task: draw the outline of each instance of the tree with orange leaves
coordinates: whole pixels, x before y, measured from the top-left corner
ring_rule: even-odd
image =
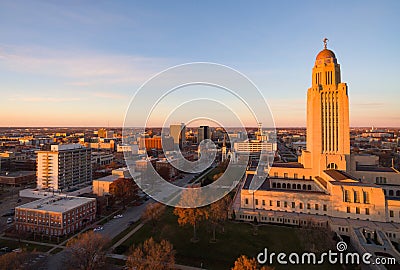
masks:
[[[180,205],[182,207],[175,207],[174,214],[178,216],[178,225],[183,226],[189,224],[193,226],[193,238],[190,240],[193,242],[198,242],[197,229],[198,225],[200,221],[208,219],[209,214],[208,213],[208,209],[205,207],[198,207],[190,208],[184,206],[201,205],[204,198],[202,197],[201,190],[196,188],[189,188],[182,192],[181,196]]]
[[[264,266],[260,268],[258,263],[255,258],[248,258],[247,256],[243,255],[241,255],[235,262],[234,267],[233,266],[232,270],[274,270],[274,267]]]
[[[144,243],[139,245],[135,248],[133,248],[131,253],[128,257],[126,266],[130,269],[139,270],[145,270],[149,269],[156,270],[165,270],[174,269],[175,259],[175,252],[171,243],[166,240],[162,240],[158,244],[153,238],[149,238]]]

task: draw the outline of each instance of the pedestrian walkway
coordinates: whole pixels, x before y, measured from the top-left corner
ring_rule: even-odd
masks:
[[[175,264],[175,269],[184,270],[205,270],[204,268],[200,268],[189,266],[177,264]],[[126,255],[114,254],[107,254],[107,257],[122,260],[127,260],[127,256]]]
[[[142,222],[131,231],[122,238],[111,247],[112,251],[113,250],[117,247],[119,246],[127,240],[127,239],[141,228],[142,228],[145,223],[143,222]]]

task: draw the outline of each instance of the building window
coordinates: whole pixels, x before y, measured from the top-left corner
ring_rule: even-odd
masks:
[[[277,178],[278,178],[278,172],[274,172],[274,177]]]
[[[299,203],[299,208],[302,209],[303,209],[303,203]]]
[[[327,211],[327,205],[323,205],[323,211]]]
[[[351,213],[350,207],[347,207],[347,213]]]
[[[273,204],[272,200],[268,201],[270,202],[270,206],[273,206]]]
[[[280,201],[277,201],[277,207],[280,207]]]
[[[284,205],[285,209],[287,206],[287,202],[285,200]]]
[[[288,178],[288,173],[284,173],[284,178]]]
[[[265,200],[262,200],[262,205],[265,206]]]
[[[365,213],[366,215],[370,215],[370,213],[369,208],[365,208]]]
[[[390,217],[394,217],[394,213],[391,209],[389,213],[390,215]]]
[[[319,205],[317,204],[315,204],[315,210],[319,210]]]
[[[356,214],[360,214],[360,208],[358,207],[356,207]]]
[[[313,189],[312,188],[311,185],[308,185],[307,188],[309,190]]]
[[[367,191],[363,191],[363,196],[364,204],[369,204],[370,202],[369,197],[369,193]]]
[[[255,204],[258,205],[258,199],[255,199]]]
[[[356,203],[360,203],[360,196],[359,191],[354,191],[354,202]]]
[[[386,184],[387,182],[387,181],[386,177],[376,177],[376,183],[379,184]]]
[[[393,196],[394,194],[393,190],[389,190],[389,196]]]
[[[310,203],[307,203],[307,209],[311,209],[311,207]]]
[[[344,193],[344,201],[347,202],[351,202],[350,199],[350,195],[348,190],[345,190]]]
[[[248,198],[245,199],[245,204],[248,204]]]
[[[292,208],[295,208],[295,202],[292,202]]]
[[[294,179],[298,179],[298,174],[296,173],[294,173]]]

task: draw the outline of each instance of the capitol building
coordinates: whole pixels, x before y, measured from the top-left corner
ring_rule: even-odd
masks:
[[[317,54],[312,71],[312,83],[307,92],[307,147],[298,158],[298,162],[274,163],[269,171],[268,176],[258,189],[251,189],[251,182],[256,180],[258,176],[256,167],[249,166],[236,197],[233,206],[237,220],[254,221],[265,223],[281,223],[299,226],[328,227],[339,235],[347,235],[359,251],[371,249],[368,238],[373,238],[383,245],[375,245],[374,251],[381,249],[395,257],[400,257],[392,242],[400,242],[400,172],[393,168],[380,167],[378,157],[370,155],[357,155],[350,152],[348,85],[341,80],[340,65],[334,51],[327,49],[327,42],[325,38],[323,50]]]

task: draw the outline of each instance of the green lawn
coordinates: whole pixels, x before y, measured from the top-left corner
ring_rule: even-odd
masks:
[[[176,252],[176,262],[180,264],[195,266],[199,267],[203,262],[203,267],[209,269],[230,269],[233,265],[234,261],[242,254],[252,257],[256,257],[264,248],[268,248],[269,252],[303,252],[303,247],[306,246],[298,235],[301,231],[297,228],[269,225],[258,226],[257,235],[254,235],[253,225],[244,223],[227,222],[225,226],[225,233],[217,233],[217,243],[210,243],[211,233],[206,223],[201,224],[198,233],[200,240],[197,244],[190,242],[193,232],[192,226],[179,227],[177,223],[177,218],[172,212],[173,208],[168,208],[162,219],[156,231],[154,231],[150,223],[146,224],[117,249],[120,253],[129,254],[129,247],[134,244],[139,244],[151,236],[157,240],[166,239],[172,243]],[[282,269],[305,269],[305,265],[301,266],[292,266],[288,265],[284,266],[274,265],[277,270]],[[307,265],[306,269],[341,269],[341,267],[328,265],[324,266],[313,267]]]

